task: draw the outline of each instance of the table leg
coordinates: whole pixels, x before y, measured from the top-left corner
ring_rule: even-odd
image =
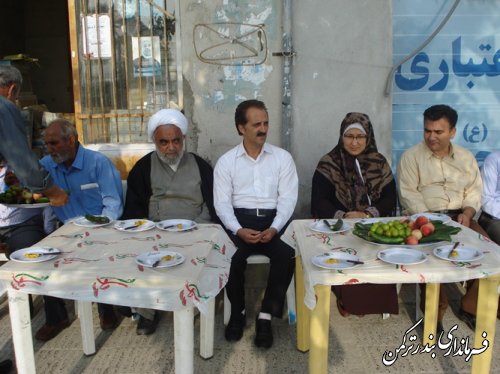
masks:
[[[327,373],[328,369],[328,352],[329,330],[330,302],[331,286],[327,285],[315,285],[315,291],[317,302],[316,307],[311,311],[310,325],[310,343],[311,345],[309,355],[309,373],[313,373],[318,374]]]
[[[209,359],[213,356],[214,336],[214,330],[215,308],[215,298],[211,298],[207,305],[208,309],[206,315],[200,313],[200,356],[205,359]]]
[[[310,345],[309,337],[310,331],[310,312],[304,303],[305,294],[304,275],[302,265],[301,256],[297,256],[295,263],[295,283],[296,301],[297,329],[296,327],[297,335],[297,349],[302,352],[306,352],[309,351]]]
[[[500,279],[496,275],[488,278],[481,278],[479,282],[478,300],[477,304],[476,319],[476,327],[473,347],[478,350],[485,339],[489,341],[489,346],[483,353],[473,356],[472,361],[472,373],[490,373],[491,361],[494,347],[493,346],[495,337],[496,319],[498,304],[498,287]],[[482,336],[483,331],[487,333],[486,338]]]
[[[80,321],[82,340],[83,351],[86,356],[92,355],[96,352],[94,330],[93,324],[92,307],[92,302],[86,301],[76,301],[77,305],[77,310]]]
[[[438,312],[439,295],[440,287],[440,283],[429,283],[426,285],[425,306],[424,326],[423,333],[423,340],[424,347],[427,343],[430,347],[436,340],[436,331]],[[431,341],[430,337],[431,333],[434,338]],[[416,309],[420,307],[419,305],[416,305]]]
[[[192,374],[194,371],[194,329],[193,322],[194,316],[193,307],[174,311],[174,336],[175,358],[175,374]]]
[[[9,305],[9,313],[11,321],[12,334],[16,359],[16,365],[18,373],[36,373],[33,345],[31,326],[31,319],[29,309],[28,294],[9,289],[8,291]]]

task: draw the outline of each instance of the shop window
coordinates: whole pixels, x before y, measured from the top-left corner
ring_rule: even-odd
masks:
[[[75,119],[82,143],[136,143],[147,142],[147,120],[157,110],[168,107],[182,107],[182,73],[177,59],[180,55],[180,42],[178,21],[175,16],[178,0],[76,0],[69,5],[70,26],[75,105]]]

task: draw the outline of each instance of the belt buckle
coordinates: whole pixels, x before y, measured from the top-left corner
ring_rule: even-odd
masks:
[[[257,212],[256,216],[259,217],[264,217],[267,215],[263,214],[261,215],[259,211],[259,208],[257,208],[256,211]]]

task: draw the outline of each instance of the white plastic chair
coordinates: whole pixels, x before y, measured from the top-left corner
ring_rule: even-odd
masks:
[[[296,324],[296,312],[295,289],[294,278],[292,275],[292,279],[288,288],[286,297],[287,301],[288,313],[288,320],[290,325]],[[231,304],[227,296],[226,288],[224,290],[224,323],[226,326],[229,321],[231,312]],[[247,264],[264,264],[269,263],[269,258],[263,255],[253,255],[247,258]]]

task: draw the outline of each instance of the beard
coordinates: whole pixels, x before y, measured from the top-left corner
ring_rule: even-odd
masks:
[[[174,156],[167,155],[162,153],[157,149],[156,148],[156,152],[161,162],[162,162],[169,165],[175,165],[182,157],[184,153],[184,151],[182,150],[177,154]]]
[[[67,153],[60,153],[50,154],[50,156],[54,162],[58,164],[67,161],[71,156],[69,152]]]

